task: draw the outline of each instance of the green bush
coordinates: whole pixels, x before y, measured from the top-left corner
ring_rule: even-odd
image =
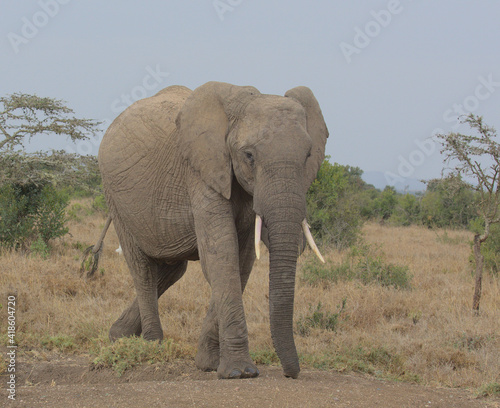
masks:
[[[500,383],[494,382],[487,384],[483,386],[478,390],[477,395],[479,397],[500,397]]]
[[[375,205],[375,211],[382,220],[386,220],[390,218],[394,211],[398,202],[397,195],[395,188],[391,186],[386,186],[379,196],[375,200],[374,207]]]
[[[280,364],[279,358],[275,350],[265,349],[260,349],[258,350],[251,350],[250,355],[251,359],[257,364],[270,365],[276,365]]]
[[[359,237],[362,224],[362,220],[357,196],[360,190],[365,184],[361,178],[362,171],[358,168],[329,163],[328,156],[322,164],[316,179],[312,184],[307,194],[307,218],[314,236],[322,245],[333,245],[339,248],[344,248],[354,244]]]
[[[97,370],[103,368],[111,368],[116,372],[117,376],[121,376],[125,371],[143,363],[159,363],[169,362],[186,354],[186,351],[170,339],[166,339],[161,344],[157,341],[148,341],[141,337],[128,337],[122,338],[111,344],[100,348],[97,356],[92,363],[91,368]]]
[[[0,188],[0,245],[16,249],[29,249],[31,244],[40,239],[46,244],[51,240],[66,234],[69,230],[64,226],[65,220],[65,209],[68,204],[69,199],[67,195],[58,191],[50,184],[40,185],[30,184],[26,185],[6,184]]]
[[[107,213],[108,209],[104,194],[101,193],[95,197],[92,203],[92,209],[99,212],[103,213]]]
[[[484,267],[494,276],[498,276],[500,269],[500,224],[492,224],[490,227],[490,235],[481,245],[481,252],[484,258]],[[470,222],[469,229],[476,234],[484,232],[484,220],[481,218],[476,218]],[[475,262],[473,253],[470,254],[470,262]]]
[[[354,277],[365,284],[376,283],[385,287],[392,287],[396,289],[408,289],[410,285],[411,276],[407,265],[397,265],[390,263],[386,263],[384,259],[384,253],[380,250],[375,248],[368,244],[364,244],[357,247],[353,247],[350,252],[348,261],[354,271]]]
[[[72,350],[76,348],[75,340],[73,337],[66,335],[57,335],[55,336],[47,336],[41,339],[40,343],[43,348],[50,350],[58,350],[62,352]]]
[[[472,188],[458,177],[454,176],[450,176],[444,179],[436,179],[428,182],[427,190],[421,201],[421,218],[423,223],[429,227],[457,227],[466,228],[473,219],[477,217],[475,206],[475,197]]]
[[[397,225],[407,226],[420,223],[420,206],[421,198],[409,193],[402,195],[398,195],[397,200],[397,204],[391,217],[390,220],[391,223]]]
[[[65,210],[69,202],[69,197],[63,193],[59,192],[51,185],[47,185],[42,191],[38,208],[36,214],[36,221],[35,225],[38,236],[41,237],[46,244],[51,240],[62,236],[68,233],[68,228],[64,226],[66,219],[65,214]]]
[[[346,260],[339,265],[334,265],[330,260],[323,264],[319,263],[316,259],[312,257],[307,260],[302,268],[302,281],[314,286],[323,283],[335,283],[340,280],[349,281],[356,279],[367,285],[373,283],[386,287],[391,287],[397,289],[410,289],[411,276],[408,266],[404,265],[397,265],[385,262],[384,255],[380,250],[376,250],[369,245],[362,245],[360,246],[351,248]]]
[[[309,314],[298,319],[296,324],[297,332],[303,336],[308,336],[312,327],[334,332],[337,330],[340,319],[345,311],[346,299],[344,297],[338,311],[334,313],[322,310],[322,305],[320,301],[315,308],[311,305],[309,307]]]
[[[38,237],[38,239],[32,243],[30,247],[30,251],[34,254],[39,256],[44,259],[47,259],[49,255],[50,251],[49,247],[47,245],[41,237]]]

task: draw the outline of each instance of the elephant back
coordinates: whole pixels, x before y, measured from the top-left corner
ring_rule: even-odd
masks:
[[[104,183],[116,187],[122,185],[128,185],[131,181],[140,182],[143,177],[147,173],[153,159],[159,151],[164,149],[166,145],[172,144],[172,134],[176,127],[175,121],[178,113],[185,101],[192,91],[184,86],[170,86],[158,92],[154,96],[137,101],[129,107],[115,119],[106,132],[100,145],[98,158],[100,168]]]

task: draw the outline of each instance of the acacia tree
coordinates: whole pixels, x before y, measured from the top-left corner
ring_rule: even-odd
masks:
[[[62,100],[21,93],[15,93],[0,98],[0,183],[29,184],[38,185],[57,182],[66,183],[74,179],[76,174],[92,173],[97,171],[96,159],[92,156],[81,156],[60,151],[45,152],[39,151],[28,155],[23,150],[25,142],[40,134],[63,135],[69,137],[72,141],[84,140],[97,133],[100,122],[88,119],[77,118],[73,116],[73,110],[67,107]]]
[[[494,140],[497,135],[495,129],[484,124],[482,117],[470,114],[463,119],[461,123],[467,123],[476,135],[466,135],[454,132],[444,135],[438,135],[444,148],[440,151],[445,155],[445,161],[454,165],[451,172],[459,177],[463,175],[474,180],[474,184],[469,185],[478,192],[478,198],[476,202],[476,209],[484,224],[482,232],[475,234],[473,248],[476,266],[475,275],[475,287],[472,308],[478,314],[482,289],[482,279],[484,258],[481,252],[481,245],[489,238],[491,225],[500,222],[499,206],[500,202],[500,144]]]
[[[15,93],[0,98],[1,109],[0,114],[0,131],[4,137],[0,142],[0,152],[20,146],[24,147],[23,143],[38,134],[49,134],[66,135],[73,141],[88,138],[88,134],[95,134],[99,122],[88,119],[80,119],[72,116],[73,110],[65,106],[62,100],[21,93]]]
[[[25,142],[40,134],[65,135],[73,141],[86,139],[98,131],[99,122],[87,119],[80,119],[73,116],[73,111],[60,100],[19,93],[0,97],[0,245],[18,248],[24,248],[37,237],[46,243],[51,239],[65,234],[68,230],[64,226],[65,217],[64,210],[69,200],[56,190],[55,185],[86,186],[100,180],[95,156],[81,156],[61,151],[26,153],[23,150]]]

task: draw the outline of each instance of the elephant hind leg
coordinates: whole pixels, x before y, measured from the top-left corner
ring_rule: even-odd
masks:
[[[129,308],[127,308],[112,326],[109,333],[109,337],[112,342],[122,337],[140,336],[142,332],[141,318],[137,296]],[[183,276],[187,267],[187,261],[183,261],[172,265],[163,264],[158,267],[157,293],[159,299],[163,293]]]

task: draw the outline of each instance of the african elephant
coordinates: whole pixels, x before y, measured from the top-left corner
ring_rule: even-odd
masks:
[[[134,103],[115,119],[103,137],[98,157],[105,195],[125,259],[132,275],[138,297],[110,328],[110,339],[142,334],[145,339],[160,340],[164,337],[158,311],[158,298],[183,275],[189,260],[200,260],[204,275],[211,287],[212,293],[207,315],[203,323],[195,362],[201,370],[217,370],[219,378],[238,378],[255,377],[260,373],[250,358],[242,295],[255,259],[261,232],[264,227],[270,255],[270,323],[273,342],[286,376],[297,378],[300,368],[293,336],[293,310],[296,263],[304,234],[310,236],[306,221],[306,193],[323,160],[328,131],[318,103],[309,87],[297,87],[286,92],[285,97],[261,94],[255,87],[210,82],[192,91],[183,86],[171,86],[150,97]]]

